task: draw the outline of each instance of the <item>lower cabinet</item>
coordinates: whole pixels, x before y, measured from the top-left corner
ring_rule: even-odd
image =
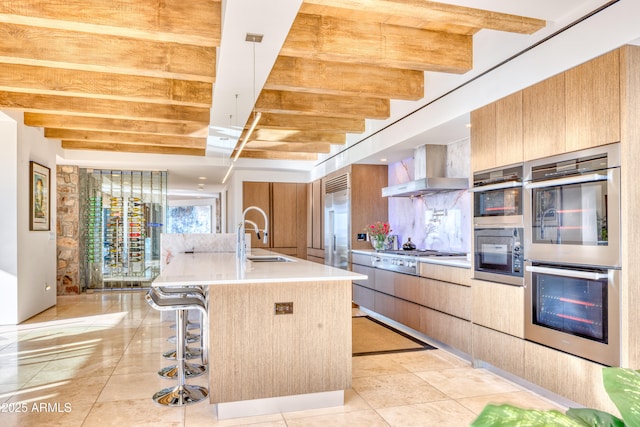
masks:
[[[524,338],[524,287],[507,285],[484,281],[472,279],[473,323],[481,325],[520,338]]]
[[[475,324],[474,323],[472,332],[473,352],[473,359],[486,362],[498,368],[516,375],[520,377],[524,377],[524,340]]]
[[[354,303],[366,308],[373,310],[375,306],[375,295],[377,293],[373,290],[362,286],[355,283],[353,283],[352,288],[352,299]]]
[[[465,353],[470,354],[472,349],[471,342],[471,322],[434,310],[420,306],[420,326],[418,330],[426,335],[444,343]]]

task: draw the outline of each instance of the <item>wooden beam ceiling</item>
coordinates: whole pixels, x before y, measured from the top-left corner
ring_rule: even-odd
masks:
[[[7,0],[0,3],[0,108],[24,111],[25,124],[45,128],[45,137],[61,140],[64,149],[96,150],[205,156],[212,97],[216,76],[216,50],[221,41],[222,15],[221,0],[135,0],[66,2],[50,0]],[[483,28],[531,35],[546,24],[540,20],[421,0],[305,0],[255,105],[263,116],[241,156],[245,158],[315,160],[318,153],[328,153],[332,145],[345,145],[346,133],[364,133],[366,120],[381,120],[391,116],[391,99],[415,101],[424,98],[425,71],[464,73],[472,68],[472,35]]]

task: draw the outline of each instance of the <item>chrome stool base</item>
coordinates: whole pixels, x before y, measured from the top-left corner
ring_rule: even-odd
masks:
[[[185,352],[184,358],[189,359],[202,358],[202,348],[194,348],[186,347]],[[167,351],[162,354],[163,358],[170,360],[176,360],[176,355],[177,351],[174,349]]]
[[[201,324],[198,322],[187,322],[187,327],[186,325],[187,330],[201,329]],[[170,329],[174,329],[176,328],[176,324],[174,323],[170,325]]]
[[[200,376],[207,372],[206,366],[198,364],[185,363],[184,368],[184,373],[186,378],[192,378]],[[168,379],[177,379],[179,374],[179,370],[178,365],[170,365],[158,371],[158,376]]]
[[[185,341],[188,343],[193,343],[198,342],[202,339],[201,338],[200,334],[191,334],[187,333],[186,336]],[[171,336],[166,339],[170,343],[176,343],[177,337],[175,336]]]
[[[154,394],[152,398],[157,404],[165,406],[184,406],[197,403],[207,398],[208,394],[208,390],[204,387],[184,384],[173,387],[165,388]]]

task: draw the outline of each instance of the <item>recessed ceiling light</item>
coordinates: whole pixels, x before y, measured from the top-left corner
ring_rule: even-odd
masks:
[[[199,179],[201,180],[205,180],[208,178],[204,176],[200,176]]]
[[[465,123],[465,127],[470,128],[472,126],[471,123],[467,123],[466,125]]]
[[[381,158],[380,161],[383,162],[387,162],[387,158]]]

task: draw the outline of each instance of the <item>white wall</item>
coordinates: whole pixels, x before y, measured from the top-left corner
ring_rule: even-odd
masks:
[[[56,167],[55,156],[58,146],[44,138],[42,129],[23,126],[23,112],[0,112],[0,145],[2,152],[0,159],[0,185],[3,207],[0,211],[0,286],[2,290],[0,301],[0,324],[17,324],[56,304]],[[51,184],[50,231],[29,231],[29,164],[31,160],[50,168]]]

